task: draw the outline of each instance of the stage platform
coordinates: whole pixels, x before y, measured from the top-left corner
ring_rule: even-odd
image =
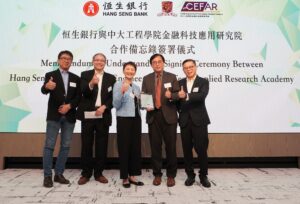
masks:
[[[193,186],[187,188],[184,184],[186,176],[183,169],[179,169],[176,179],[176,185],[170,188],[166,186],[166,178],[164,173],[163,181],[160,186],[152,186],[152,170],[143,169],[143,175],[138,178],[146,184],[141,187],[132,186],[128,190],[122,187],[118,170],[105,170],[104,174],[109,180],[109,184],[102,184],[97,182],[93,179],[85,185],[79,186],[77,182],[80,176],[80,169],[67,169],[64,175],[72,182],[68,185],[63,185],[55,183],[53,188],[45,188],[42,186],[43,176],[41,169],[10,169],[0,170],[0,204],[39,203],[47,203],[52,204],[65,203],[69,204],[78,203],[82,204],[95,203],[106,203],[119,204],[123,203],[146,204],[189,204],[202,203],[217,204],[221,203],[252,204],[285,204],[300,203],[300,169],[296,168],[250,168],[230,169],[209,169],[209,178],[213,187],[208,189],[201,186],[198,178]]]

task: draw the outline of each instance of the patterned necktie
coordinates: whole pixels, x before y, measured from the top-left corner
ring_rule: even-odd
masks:
[[[156,84],[155,95],[155,106],[158,110],[161,106],[161,75],[159,74],[157,74]]]

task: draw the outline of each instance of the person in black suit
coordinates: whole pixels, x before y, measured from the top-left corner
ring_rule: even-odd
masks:
[[[148,108],[147,110],[146,121],[148,124],[151,149],[151,154],[153,173],[154,176],[153,185],[160,185],[161,183],[162,171],[161,173],[162,165],[162,141],[164,141],[165,145],[167,164],[167,186],[171,187],[175,185],[175,179],[177,171],[176,141],[177,119],[178,121],[176,105],[175,102],[178,98],[179,85],[175,75],[171,73],[164,71],[164,66],[165,60],[162,54],[155,54],[150,57],[150,62],[154,72],[147,75],[143,78],[142,87],[142,92],[146,94],[151,94],[153,99],[155,108],[153,109]]]
[[[45,81],[41,89],[41,93],[50,95],[48,102],[46,136],[43,154],[43,160],[44,178],[43,187],[53,187],[52,174],[53,152],[59,130],[61,130],[61,139],[60,150],[56,161],[54,181],[63,184],[69,184],[70,182],[63,175],[65,165],[68,155],[73,132],[76,120],[76,111],[80,98],[80,78],[76,75],[70,72],[69,71],[73,59],[73,55],[69,50],[59,52],[58,59],[59,69],[46,73],[45,77]]]
[[[207,154],[208,144],[209,143],[207,126],[211,123],[206,109],[205,102],[206,97],[209,91],[209,80],[202,78],[197,75],[197,69],[195,60],[191,59],[183,60],[183,70],[186,76],[187,77],[182,79],[178,82],[181,88],[178,94],[179,99],[180,97],[178,109],[179,113],[179,123],[181,131],[182,144],[184,156],[185,167],[185,171],[188,177],[185,182],[185,186],[191,186],[195,181],[195,175],[193,165],[193,154],[192,150],[193,146],[198,156],[198,160],[200,168],[199,173],[200,183],[205,187],[210,187],[211,185],[207,177],[208,171],[208,158]]]
[[[107,148],[109,128],[112,122],[112,117],[111,113],[112,105],[112,92],[113,86],[116,80],[116,77],[103,71],[106,64],[106,59],[105,55],[101,53],[98,53],[93,56],[93,61],[94,69],[82,72],[81,75],[81,81],[82,97],[79,105],[77,118],[81,121],[81,160],[82,170],[80,179],[78,180],[78,184],[82,185],[88,182],[93,173],[95,180],[101,183],[108,183],[108,180],[102,175],[107,155]],[[95,161],[93,161],[93,152],[94,140],[95,142]]]

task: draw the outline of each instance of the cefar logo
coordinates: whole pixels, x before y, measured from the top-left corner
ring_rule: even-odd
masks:
[[[221,11],[219,10],[218,5],[217,3],[209,3],[205,1],[185,1],[182,7],[180,16],[183,17],[198,17],[202,18],[203,17],[207,18],[208,17],[220,15],[223,15]]]
[[[213,11],[217,11],[217,5],[216,3],[212,3],[210,4],[207,2],[196,2],[188,1],[184,3],[181,11],[184,12],[196,12]]]
[[[99,7],[98,3],[97,3],[93,1],[89,1],[85,3],[83,7],[83,12],[84,10],[85,15],[90,16],[95,16],[99,11]]]

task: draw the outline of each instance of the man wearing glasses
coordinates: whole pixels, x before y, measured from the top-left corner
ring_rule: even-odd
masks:
[[[180,98],[179,103],[178,109],[179,113],[179,125],[181,130],[181,134],[184,157],[185,167],[185,171],[187,175],[187,178],[185,182],[185,186],[191,186],[195,181],[195,175],[193,165],[193,156],[192,149],[194,148],[198,156],[198,160],[200,168],[199,173],[200,182],[204,187],[209,188],[211,185],[207,177],[208,171],[208,161],[207,150],[209,141],[208,138],[208,132],[207,127],[210,122],[206,108],[205,104],[205,100],[207,95],[209,91],[209,83],[207,79],[202,78],[197,75],[197,69],[195,60],[191,59],[188,59],[182,62],[184,72],[186,77],[179,81],[180,89],[178,93],[178,97]]]
[[[112,93],[113,86],[116,80],[115,76],[104,71],[106,63],[106,56],[101,53],[96,53],[93,57],[93,63],[94,69],[85,71],[81,73],[81,82],[82,96],[78,110],[77,118],[81,121],[81,162],[82,170],[80,179],[78,181],[79,186],[87,183],[93,175],[96,181],[104,184],[108,183],[107,178],[102,174],[105,167],[105,163],[107,155],[107,151],[109,128],[112,122],[112,117],[111,113],[112,105]],[[95,145],[95,159],[93,159],[93,151]]]
[[[149,134],[151,149],[151,156],[154,179],[153,181],[153,185],[157,186],[161,184],[162,178],[161,180],[162,174],[161,170],[162,168],[162,141],[164,141],[165,145],[167,165],[167,186],[171,187],[175,185],[175,179],[177,171],[176,143],[177,115],[176,103],[175,102],[178,98],[179,85],[175,75],[171,73],[164,71],[164,66],[165,60],[162,54],[155,54],[150,57],[150,62],[153,72],[145,76],[142,83],[142,92],[146,94],[151,94],[154,102],[154,108],[147,108],[146,122],[147,122],[149,130]]]
[[[49,94],[47,117],[47,122],[45,144],[43,154],[43,159],[44,179],[43,186],[48,188],[53,187],[52,174],[53,152],[59,131],[61,129],[61,137],[60,150],[56,161],[55,170],[54,182],[57,182],[61,184],[69,184],[70,182],[63,176],[65,165],[68,155],[73,132],[76,120],[76,111],[80,98],[80,78],[76,75],[70,72],[69,71],[73,58],[73,54],[69,51],[66,50],[59,53],[58,58],[59,69],[45,74],[45,81],[41,89],[42,94]]]

